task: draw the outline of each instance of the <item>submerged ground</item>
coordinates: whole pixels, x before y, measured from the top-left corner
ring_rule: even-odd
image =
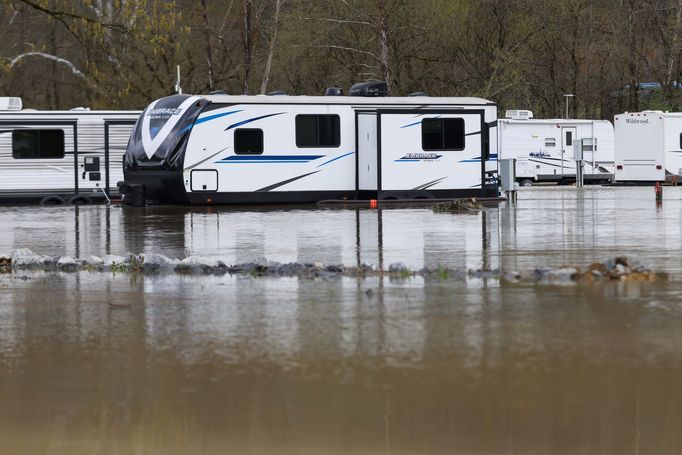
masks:
[[[398,261],[413,269],[435,264],[456,268],[522,270],[540,266],[581,265],[619,255],[637,256],[654,268],[670,273],[669,282],[586,285],[513,285],[491,280],[445,281],[390,277],[320,279],[108,274],[90,272],[2,276],[0,287],[0,452],[23,453],[467,453],[676,453],[682,445],[682,355],[682,265],[680,261],[682,188],[665,188],[663,204],[657,208],[652,188],[535,188],[520,193],[517,206],[486,210],[474,215],[433,214],[430,210],[239,210],[163,208],[11,208],[0,211],[0,254],[23,246],[42,254],[78,256],[154,252],[170,256],[205,255],[235,264],[261,258],[283,262],[371,263],[384,269]]]

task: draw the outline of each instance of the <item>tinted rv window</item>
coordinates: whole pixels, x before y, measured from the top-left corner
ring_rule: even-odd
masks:
[[[680,133],[680,149],[682,149],[682,133]]]
[[[460,118],[430,118],[422,120],[422,146],[423,150],[463,150],[465,145],[464,120]]]
[[[556,144],[556,139],[554,138],[545,138],[545,147],[554,147]]]
[[[235,154],[242,154],[255,155],[263,153],[263,131],[260,129],[236,129],[234,135],[234,140]]]
[[[297,115],[295,120],[296,122],[296,143],[298,148],[315,147],[338,147],[340,144],[340,117],[337,115]]]
[[[64,134],[63,130],[14,130],[12,133],[12,156],[16,159],[59,159],[63,158],[65,153],[64,140]]]
[[[567,131],[566,134],[566,146],[572,146],[572,133],[571,131]]]

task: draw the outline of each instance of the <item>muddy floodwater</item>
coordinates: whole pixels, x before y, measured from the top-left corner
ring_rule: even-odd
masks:
[[[663,204],[657,207],[652,188],[568,188],[534,188],[520,192],[516,207],[501,206],[474,214],[435,214],[429,209],[364,210],[169,208],[126,209],[102,206],[71,208],[15,207],[0,210],[0,253],[27,247],[40,254],[77,256],[153,252],[173,257],[196,255],[219,258],[229,264],[259,259],[353,265],[367,263],[386,269],[397,261],[413,269],[438,264],[454,268],[517,271],[543,266],[581,265],[619,255],[635,256],[656,270],[669,273],[669,281],[547,285],[501,283],[494,279],[426,280],[420,277],[316,278],[104,273],[20,273],[0,276],[0,453],[115,454],[236,453],[317,454],[528,453],[670,454],[682,452],[682,188],[665,188]]]

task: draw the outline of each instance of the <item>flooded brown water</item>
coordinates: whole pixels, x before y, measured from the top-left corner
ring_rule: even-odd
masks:
[[[17,275],[0,277],[0,453],[385,453],[600,453],[679,453],[682,447],[682,295],[680,258],[682,191],[666,187],[663,207],[655,207],[652,189],[589,188],[579,196],[570,188],[523,191],[516,208],[489,209],[478,215],[442,215],[421,209],[372,211],[320,210],[233,211],[154,208],[132,211],[101,207],[62,209],[17,208],[0,211],[0,252],[26,246],[40,253],[77,255],[154,251],[177,257],[191,252],[238,263],[260,257],[284,262],[316,260],[343,264],[404,262],[414,268],[436,263],[459,267],[496,267],[519,270],[542,265],[581,264],[619,254],[637,254],[649,264],[672,275],[668,283],[613,283],[591,286],[512,285],[479,279],[466,282],[351,278],[319,279],[107,274],[98,273]]]

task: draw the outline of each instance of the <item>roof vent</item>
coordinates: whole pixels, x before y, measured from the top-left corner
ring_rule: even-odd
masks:
[[[350,89],[349,94],[351,96],[376,97],[383,96],[387,96],[388,91],[388,87],[386,81],[369,81],[367,82],[354,84]]]
[[[208,92],[208,95],[225,95],[229,94],[224,90],[220,89],[216,89],[218,90],[215,90]]]
[[[415,92],[413,92],[408,94],[407,96],[410,97],[426,97],[428,96],[425,92],[419,91]]]
[[[533,113],[529,110],[507,110],[505,114],[505,118],[509,119],[520,120],[528,120],[533,118]]]
[[[343,96],[343,89],[339,87],[327,87],[324,93],[324,96]]]
[[[282,90],[273,90],[275,91],[268,92],[267,95],[270,96],[281,96],[286,95],[286,92]]]
[[[22,102],[21,98],[17,97],[0,97],[0,111],[18,111],[22,110]]]

